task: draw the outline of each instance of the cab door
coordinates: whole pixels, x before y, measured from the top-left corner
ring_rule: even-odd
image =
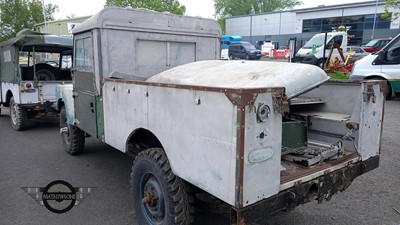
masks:
[[[84,34],[80,34],[74,37],[74,52],[73,85],[74,89],[73,92],[75,112],[75,124],[81,129],[92,136],[97,138],[96,103],[96,91],[94,71],[93,46],[93,39],[90,31]]]

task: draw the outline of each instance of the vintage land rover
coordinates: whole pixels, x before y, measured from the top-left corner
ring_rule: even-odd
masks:
[[[228,206],[231,224],[248,224],[252,221],[283,209],[291,209],[298,205],[314,200],[329,200],[336,192],[345,190],[356,177],[378,167],[384,103],[384,85],[378,81],[350,82],[329,81],[327,74],[320,68],[312,65],[251,61],[219,61],[219,38],[221,33],[219,25],[212,20],[135,9],[107,8],[83,22],[74,32],[73,85],[61,85],[57,87],[57,108],[60,112],[60,132],[65,150],[72,155],[83,153],[86,136],[96,138],[134,157],[130,179],[133,206],[139,224],[193,224],[194,201],[200,201],[199,195],[205,193]]]
[[[73,45],[72,38],[40,33],[25,29],[17,33],[16,37],[4,42],[0,43],[0,105],[10,107],[10,118],[12,127],[16,130],[22,130],[28,127],[29,120],[27,119],[53,111],[52,105],[56,102],[55,94],[56,86],[60,84],[71,83],[71,74],[70,70],[72,59],[72,53]]]

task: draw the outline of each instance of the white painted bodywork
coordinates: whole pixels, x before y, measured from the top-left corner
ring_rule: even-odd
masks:
[[[348,162],[357,162],[365,156],[371,157],[377,154],[376,138],[373,146],[366,148],[358,143],[365,153],[333,167],[304,175],[289,182],[281,184],[282,113],[288,113],[289,103],[283,93],[290,99],[305,93],[324,99],[324,104],[317,110],[333,116],[333,128],[339,135],[348,132],[343,120],[335,121],[343,117],[352,119],[361,124],[369,121],[362,119],[361,112],[376,113],[377,117],[372,119],[374,123],[381,123],[382,114],[377,113],[377,109],[383,108],[382,98],[377,96],[374,108],[368,102],[356,104],[365,91],[358,82],[350,92],[344,91],[339,87],[321,88],[329,78],[323,70],[312,65],[250,61],[200,61],[207,59],[219,59],[219,28],[214,30],[215,21],[193,21],[188,24],[184,23],[177,32],[169,30],[173,21],[182,21],[169,15],[160,16],[155,13],[144,18],[148,12],[129,9],[105,9],[74,30],[75,38],[92,37],[100,48],[94,51],[94,72],[93,92],[96,96],[96,113],[83,110],[94,108],[93,104],[73,105],[90,86],[80,92],[71,85],[57,86],[56,99],[63,99],[67,112],[67,122],[75,125],[85,131],[92,126],[83,127],[77,120],[93,119],[93,126],[99,130],[104,126],[104,131],[101,140],[123,152],[127,152],[129,138],[139,129],[144,129],[153,134],[160,142],[165,151],[174,174],[181,178],[237,208],[248,206],[275,195],[281,191],[293,186],[295,181],[303,182],[323,175],[325,171],[346,167]],[[313,118],[316,122],[313,127],[322,131],[330,128],[331,119]],[[262,123],[257,117],[257,108],[264,104],[270,109],[267,119]],[[188,31],[197,23],[196,27],[209,27],[212,29],[200,38],[198,29],[194,34]],[[381,127],[377,126],[373,128],[363,128],[360,133],[365,131],[364,139],[376,132],[380,135]],[[357,130],[354,135],[357,140],[362,137]],[[383,94],[374,86],[377,95]],[[132,18],[139,23],[128,23]],[[154,60],[155,55],[163,60]],[[76,116],[81,109],[81,118]],[[199,61],[193,63],[183,64],[189,61]],[[346,117],[337,113],[352,115]],[[334,92],[339,91],[339,98]]]
[[[235,187],[236,145],[235,128],[236,117],[235,108],[225,95],[221,93],[188,90],[121,83],[105,82],[103,91],[105,142],[122,151],[126,151],[125,147],[126,141],[131,133],[138,128],[144,128],[149,130],[160,140],[167,154],[173,171],[177,175],[216,196],[233,205],[235,200]],[[201,102],[200,106],[195,104],[197,97]],[[207,129],[210,125],[214,129]],[[148,97],[144,94],[148,92]]]
[[[73,84],[66,84],[62,85],[57,85],[55,93],[57,101],[56,109],[60,111],[61,107],[58,100],[62,100],[65,106],[66,111],[67,123],[72,124],[74,124],[74,118],[75,112],[74,113],[75,106],[74,108],[73,93]]]
[[[238,185],[236,178],[238,166],[236,162],[237,158],[237,106],[232,103],[223,92],[214,92],[188,89],[174,88],[173,84],[196,85],[225,88],[238,88],[285,87],[290,98],[328,79],[327,75],[318,67],[300,64],[288,64],[282,69],[282,64],[232,61],[201,61],[180,66],[154,76],[146,81],[161,83],[174,83],[169,87],[151,86],[118,82],[106,81],[103,87],[104,127],[105,142],[125,153],[126,142],[133,131],[140,128],[144,128],[152,132],[160,141],[167,154],[172,169],[175,174],[211,194],[232,205],[237,205],[236,192]],[[245,119],[246,123],[245,130],[244,157],[243,206],[249,205],[278,193],[280,188],[281,126],[282,118],[280,112],[274,112],[273,93],[259,93],[254,105],[267,104],[271,110],[269,119],[264,122],[257,122],[255,108],[247,105]],[[259,150],[272,152],[270,156],[258,162],[250,162],[249,156]],[[260,133],[264,133],[266,138],[259,138]],[[296,83],[292,80],[302,80]]]
[[[329,78],[324,71],[317,67],[301,64],[291,64],[279,62],[247,61],[202,61],[184,65],[172,69],[158,74],[146,80],[152,82],[169,83],[195,85],[229,88],[250,88],[273,87],[285,87],[287,96],[291,98],[306,91],[311,89],[328,80]]]
[[[24,105],[25,104],[42,104],[45,102],[53,102],[56,100],[56,96],[55,92],[56,90],[56,86],[62,84],[66,83],[70,83],[70,81],[51,81],[41,82],[37,84],[32,81],[21,81],[20,84],[10,83],[2,83],[1,86],[2,96],[2,102],[7,102],[6,96],[7,93],[9,90],[14,98],[15,103]],[[33,86],[30,88],[25,88],[25,83],[29,83]]]
[[[6,99],[8,90],[9,92],[10,90],[13,96],[14,96],[14,100],[16,103],[20,103],[19,86],[18,84],[11,83],[7,83],[3,82],[1,84],[2,97],[1,102],[5,103],[7,99]]]

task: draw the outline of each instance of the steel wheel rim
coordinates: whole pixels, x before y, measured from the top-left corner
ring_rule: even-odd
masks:
[[[159,182],[155,176],[152,173],[148,172],[141,177],[140,182],[140,196],[143,200],[145,198],[145,194],[146,190],[147,192],[152,188],[158,198],[156,205],[153,207],[150,206],[150,204],[146,204],[142,202],[141,206],[143,214],[147,222],[148,222],[153,225],[157,225],[162,224],[165,218],[165,203],[164,194],[161,187]]]

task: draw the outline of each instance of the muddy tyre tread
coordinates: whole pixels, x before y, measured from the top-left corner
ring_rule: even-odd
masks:
[[[190,186],[185,183],[182,179],[174,175],[169,164],[167,157],[163,149],[159,148],[150,148],[138,154],[135,159],[132,167],[131,178],[131,182],[132,191],[134,190],[133,186],[135,185],[134,180],[134,171],[135,163],[140,160],[144,160],[152,163],[158,168],[165,179],[168,187],[166,199],[170,202],[169,210],[166,208],[166,214],[169,218],[162,224],[181,225],[190,225],[194,223],[194,199],[191,193],[192,192]],[[136,202],[133,204],[142,204]]]

